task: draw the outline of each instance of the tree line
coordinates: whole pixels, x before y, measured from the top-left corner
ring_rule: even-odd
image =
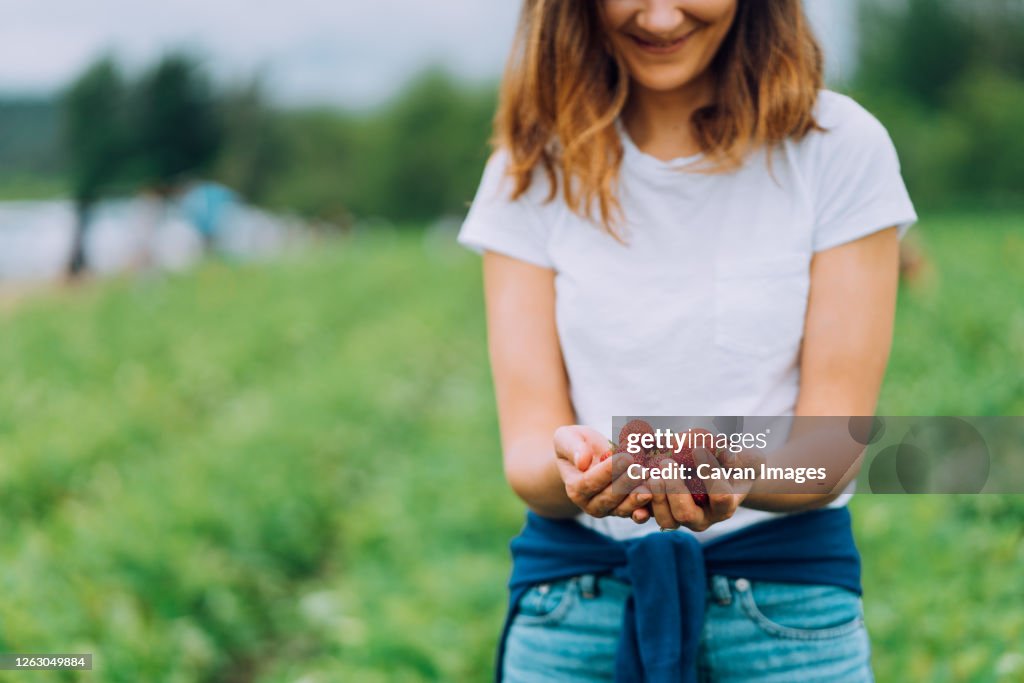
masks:
[[[860,28],[861,60],[853,85],[854,95],[871,109],[889,129],[899,151],[907,184],[916,202],[925,207],[971,204],[1019,206],[1024,203],[1024,3],[1020,0],[905,0],[895,3],[882,0],[865,0],[861,6]]]
[[[331,108],[289,109],[270,105],[259,81],[216,89],[196,58],[182,52],[165,56],[136,79],[127,79],[115,60],[105,56],[85,70],[67,90],[62,100],[65,171],[78,216],[68,273],[75,276],[84,269],[83,248],[92,208],[101,197],[144,191],[170,198],[188,180],[201,177],[219,180],[250,201],[344,228],[360,218],[378,218],[398,223],[419,224],[445,214],[460,213],[470,199],[485,158],[495,94],[493,87],[467,88],[439,69],[422,73],[398,98],[377,110],[359,115]]]
[[[345,228],[359,220],[382,219],[396,224],[419,225],[446,214],[460,215],[471,199],[484,162],[496,98],[496,83],[471,87],[434,68],[418,75],[391,101],[365,112],[327,106],[291,108],[272,103],[258,79],[242,83],[214,83],[194,56],[176,53],[167,55],[132,79],[109,57],[92,64],[68,87],[56,106],[29,102],[19,107],[0,104],[0,190],[13,169],[36,178],[62,176],[80,214],[79,247],[91,207],[102,197],[148,191],[168,195],[189,178],[202,177],[220,181],[253,203]],[[1020,0],[863,0],[860,21],[861,60],[855,78],[842,86],[880,117],[894,138],[913,197],[922,208],[965,203],[1024,205],[1024,3]]]

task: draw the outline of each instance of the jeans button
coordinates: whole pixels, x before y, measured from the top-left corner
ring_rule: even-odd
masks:
[[[735,586],[736,590],[740,592],[744,592],[750,589],[750,583],[746,578],[740,578],[735,581]]]

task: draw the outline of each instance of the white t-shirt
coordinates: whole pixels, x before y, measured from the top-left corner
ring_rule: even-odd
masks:
[[[547,203],[548,183],[540,170],[526,195],[510,202],[511,181],[506,175],[507,154],[492,155],[458,241],[472,249],[496,251],[555,271],[557,327],[577,420],[610,436],[614,415],[787,416],[794,412],[799,386],[799,355],[809,291],[809,264],[816,253],[895,225],[902,236],[917,217],[901,177],[897,155],[887,132],[871,114],[845,95],[821,91],[815,117],[826,132],[813,132],[798,142],[788,141],[773,153],[770,169],[764,152],[755,153],[735,172],[714,175],[678,170],[696,157],[663,162],[640,151],[620,126],[625,152],[620,174],[620,201],[625,215],[625,246],[594,224],[572,213],[560,198]],[[597,519],[581,513],[579,522],[618,539],[659,530],[654,519],[644,525],[613,517]],[[741,508],[731,519],[697,535],[703,541],[779,515]]]

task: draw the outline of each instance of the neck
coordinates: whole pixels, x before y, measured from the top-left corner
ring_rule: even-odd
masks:
[[[691,119],[694,112],[712,101],[714,84],[709,73],[678,89],[669,91],[650,90],[633,82],[629,100],[622,114],[623,123],[635,145],[643,152],[663,161],[698,154],[701,150],[692,132]]]

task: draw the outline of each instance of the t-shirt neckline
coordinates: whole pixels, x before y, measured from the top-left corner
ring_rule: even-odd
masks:
[[[642,151],[633,140],[620,117],[615,123],[616,128],[623,145],[625,159],[653,171],[667,171],[678,172],[704,159],[704,153],[678,157],[668,160],[662,160]]]

